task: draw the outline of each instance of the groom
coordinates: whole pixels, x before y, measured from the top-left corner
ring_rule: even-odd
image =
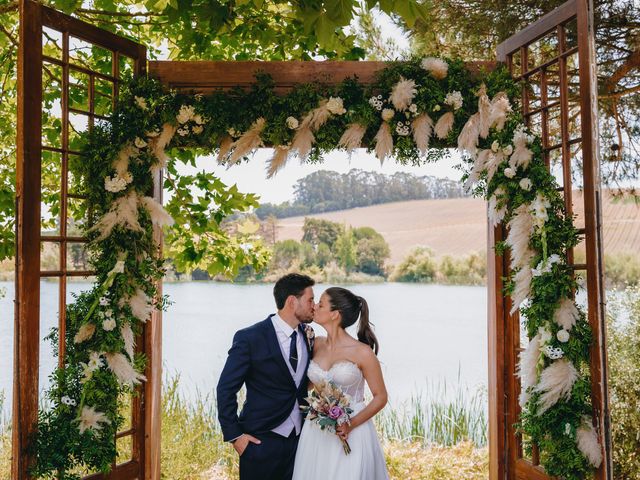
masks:
[[[303,419],[299,406],[306,402],[308,380],[306,374],[313,348],[313,330],[308,324],[312,322],[314,313],[313,279],[305,275],[289,274],[277,280],[273,290],[277,311],[265,319],[236,333],[217,386],[218,417],[225,441],[231,441],[240,458],[240,480],[288,480],[292,478],[295,455]],[[237,395],[243,384],[246,385],[246,401],[238,417]]]

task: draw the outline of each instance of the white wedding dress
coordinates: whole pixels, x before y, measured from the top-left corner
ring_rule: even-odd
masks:
[[[339,437],[334,433],[322,429],[314,422],[305,421],[300,436],[294,467],[293,480],[388,480],[389,476],[386,467],[384,455],[373,423],[371,419],[350,431],[348,442],[352,450],[349,456],[345,454]],[[364,398],[365,379],[357,365],[349,361],[342,361],[334,364],[327,372],[312,360],[308,369],[308,376],[311,382],[318,383],[325,380],[331,380],[352,398],[351,407],[354,411],[352,418],[365,407]]]

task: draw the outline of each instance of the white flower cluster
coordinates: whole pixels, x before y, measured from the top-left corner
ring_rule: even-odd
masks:
[[[560,348],[552,347],[551,345],[547,345],[542,348],[542,352],[549,358],[553,360],[561,359],[564,355],[564,351]]]
[[[444,103],[452,107],[454,111],[458,110],[462,107],[463,103],[463,99],[462,95],[460,91],[454,91],[447,94],[445,98]]]
[[[80,381],[81,383],[85,383],[92,378],[93,372],[99,369],[104,365],[103,361],[100,357],[100,353],[96,352],[90,352],[90,358],[88,363],[80,362],[83,372],[84,377]]]
[[[146,100],[144,97],[134,96],[134,101],[135,99],[136,104],[140,109],[144,111],[148,110],[148,106],[147,105]]]
[[[61,398],[61,402],[65,405],[72,406],[76,406],[76,401],[68,396],[66,395]]]
[[[298,120],[294,117],[293,116],[289,116],[286,120],[286,124],[289,129],[294,130],[298,128],[299,124]]]
[[[105,190],[110,192],[115,193],[125,190],[126,188],[133,180],[131,173],[127,171],[122,176],[117,174],[112,177],[107,176],[104,180],[104,186]]]
[[[558,264],[562,262],[561,257],[557,254],[551,254],[546,260],[542,260],[536,267],[532,269],[532,273],[533,277],[538,277],[546,273],[551,272],[552,266],[554,264]]]
[[[99,305],[102,306],[108,306],[109,304],[109,300],[108,298],[103,296],[104,297],[100,297],[99,301]]]
[[[241,243],[239,246],[242,251],[246,254],[248,254],[253,248],[253,244],[249,243]]]
[[[408,122],[397,122],[396,127],[396,133],[401,136],[406,136],[410,135],[411,131],[411,122],[407,121]]]
[[[386,108],[382,110],[381,116],[383,120],[383,121],[387,121],[391,120],[394,116],[395,115],[395,111],[394,110],[389,108]]]
[[[378,96],[374,96],[369,99],[369,104],[377,110],[380,111],[382,110],[384,103],[382,95],[376,95]]]
[[[547,210],[551,205],[548,199],[547,199],[539,192],[535,199],[531,204],[531,211],[534,221],[534,226],[539,229],[544,227],[545,222],[548,220],[548,215]]]
[[[111,309],[107,309],[103,314],[99,315],[101,319],[102,318],[103,318],[102,325],[103,330],[108,331],[112,331],[116,326],[116,321],[114,317],[113,316],[113,312]]]
[[[530,191],[532,187],[532,183],[530,179],[528,178],[522,178],[519,183],[520,188],[521,188],[526,191]]]
[[[341,115],[346,113],[346,110],[343,105],[343,99],[339,97],[330,97],[326,105],[328,111],[335,115]]]
[[[199,114],[195,113],[195,107],[191,105],[182,105],[176,117],[177,121],[183,126],[177,129],[177,133],[181,136],[185,136],[189,134],[190,129],[188,125],[185,125],[190,121],[192,121],[196,124],[191,126],[191,131],[196,134],[201,134],[204,129],[202,125],[207,121]]]
[[[565,343],[569,341],[570,335],[568,331],[564,329],[562,329],[557,332],[556,337],[560,342]]]

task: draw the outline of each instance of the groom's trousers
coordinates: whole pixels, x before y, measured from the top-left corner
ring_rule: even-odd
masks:
[[[294,429],[289,437],[284,437],[273,432],[269,432],[259,435],[254,435],[262,442],[259,444],[249,443],[240,458],[240,480],[291,480],[293,474],[294,462],[299,438]]]

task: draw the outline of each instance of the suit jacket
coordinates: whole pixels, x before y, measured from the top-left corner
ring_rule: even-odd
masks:
[[[298,328],[298,333],[303,335],[304,342],[308,350],[305,374],[299,386],[296,386],[283,357],[275,330],[270,317],[236,333],[217,386],[217,397],[218,417],[225,441],[229,441],[245,433],[256,435],[273,430],[289,416],[297,399],[299,405],[304,405],[308,390],[308,380],[306,374],[311,356],[308,339]],[[246,400],[239,416],[238,411],[237,394],[244,383],[246,387]]]

